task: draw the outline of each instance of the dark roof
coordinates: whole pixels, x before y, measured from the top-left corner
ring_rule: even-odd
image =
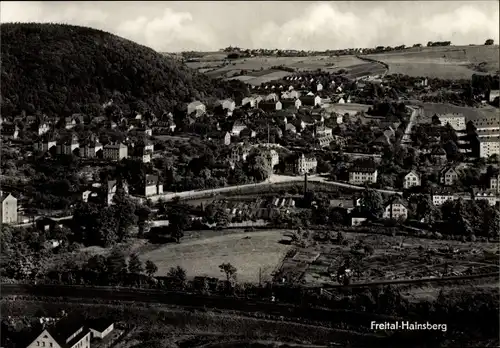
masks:
[[[366,160],[359,160],[361,161],[356,161],[353,165],[350,170],[352,172],[361,172],[372,173],[376,171],[376,165],[374,161]]]
[[[98,318],[96,319],[89,319],[87,322],[87,326],[92,329],[102,333],[104,331],[108,328],[114,323],[111,319],[105,318]]]
[[[47,328],[50,334],[59,342],[66,342],[67,339],[81,328],[84,326],[84,319],[82,315],[76,314],[68,314],[68,315],[59,320],[55,325]]]

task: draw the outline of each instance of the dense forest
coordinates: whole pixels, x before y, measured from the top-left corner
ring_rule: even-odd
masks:
[[[1,25],[1,110],[3,117],[7,117],[20,114],[23,110],[28,114],[42,112],[50,116],[67,116],[73,113],[99,114],[102,105],[112,99],[115,105],[119,106],[124,114],[136,110],[140,112],[147,108],[156,113],[171,110],[193,100],[207,101],[211,99],[229,97],[239,98],[248,93],[246,86],[239,81],[224,81],[212,79],[191,69],[179,62],[164,56],[149,48],[103,31],[90,28],[62,24],[10,23]]]

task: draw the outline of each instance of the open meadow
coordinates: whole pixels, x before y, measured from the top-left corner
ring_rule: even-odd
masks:
[[[413,48],[403,51],[368,55],[367,57],[373,59],[383,62],[389,65],[389,74],[403,74],[411,76],[423,76],[447,79],[469,79],[473,74],[488,73],[493,73],[499,70],[499,62],[498,45],[490,46],[463,46],[431,47]]]
[[[140,257],[144,260],[152,260],[158,267],[157,276],[166,276],[171,267],[180,266],[185,269],[188,277],[201,276],[217,277],[223,280],[225,276],[219,269],[220,264],[230,262],[237,270],[237,280],[243,282],[259,282],[259,269],[260,269],[263,281],[268,280],[290,247],[279,243],[283,236],[281,231],[271,230],[248,233],[225,234],[218,231],[219,235],[206,238],[184,241],[180,244],[170,244],[162,246],[154,250],[144,252]]]

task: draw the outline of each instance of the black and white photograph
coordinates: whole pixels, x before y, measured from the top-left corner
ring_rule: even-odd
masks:
[[[500,347],[500,32],[499,1],[1,1],[0,6],[0,348],[419,348]]]

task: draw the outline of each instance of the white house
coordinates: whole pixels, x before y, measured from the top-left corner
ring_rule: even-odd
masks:
[[[377,183],[378,173],[377,169],[372,166],[356,165],[349,170],[349,184],[359,185],[367,183]]]
[[[421,185],[421,181],[420,176],[419,174],[412,170],[404,176],[404,181],[403,185],[405,189],[407,189],[414,186],[419,186]]]
[[[241,121],[238,120],[234,122],[231,132],[231,135],[235,136],[239,136],[242,130],[246,129],[248,127]]]
[[[145,180],[145,187],[144,194],[146,197],[161,194],[163,194],[163,184],[160,183],[159,180],[158,176],[154,175],[151,175],[147,174]]]
[[[195,101],[190,103],[189,103],[187,107],[187,115],[190,115],[194,113],[196,117],[202,116],[202,115],[206,113],[206,106],[202,103],[199,101]]]
[[[406,220],[408,216],[408,209],[406,205],[403,201],[399,196],[398,196],[391,198],[387,204],[386,203],[385,209],[383,213],[383,218],[388,219],[401,220],[399,219]]]

